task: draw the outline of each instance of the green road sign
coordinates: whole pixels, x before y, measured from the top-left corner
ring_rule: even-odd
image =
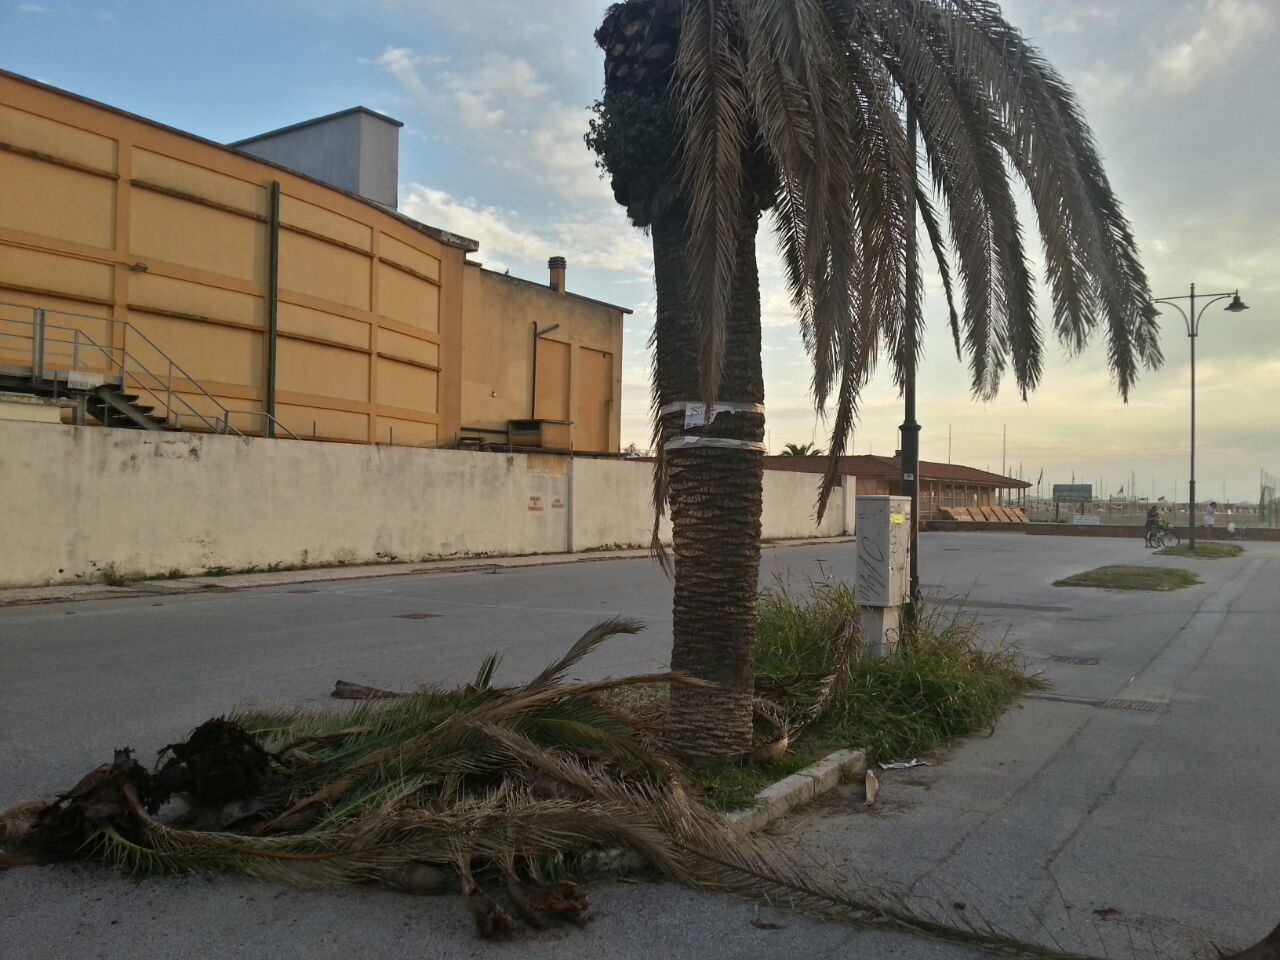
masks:
[[[1052,484],[1052,499],[1059,502],[1090,502],[1093,498],[1091,484]]]

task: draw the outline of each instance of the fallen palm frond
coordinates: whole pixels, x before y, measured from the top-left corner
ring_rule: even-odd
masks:
[[[166,747],[154,772],[144,769],[126,749],[50,804],[27,804],[0,814],[0,866],[58,858],[96,859],[127,871],[151,873],[234,872],[309,889],[369,881],[417,894],[460,890],[482,936],[503,936],[522,924],[541,929],[554,920],[584,923],[588,906],[581,887],[558,878],[605,847],[628,849],[666,877],[694,888],[729,892],[822,918],[909,932],[1011,955],[1074,958],[1082,955],[1002,934],[977,914],[958,915],[936,903],[892,894],[882,885],[840,882],[795,860],[765,839],[742,837],[700,799],[680,764],[663,750],[651,711],[626,709],[629,698],[617,692],[695,681],[671,673],[567,684],[563,674],[610,636],[640,629],[631,621],[610,621],[593,628],[529,685],[494,687],[495,658],[486,660],[475,683],[452,689],[430,689],[317,711],[246,711],[202,723],[186,741]],[[188,807],[174,817],[159,814],[172,796],[184,797]]]

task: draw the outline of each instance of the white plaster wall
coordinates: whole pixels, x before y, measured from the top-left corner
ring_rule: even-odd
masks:
[[[850,536],[855,535],[856,525],[856,496],[857,477],[848,476],[844,478],[842,494],[843,506],[843,533]]]
[[[0,396],[0,420],[7,420],[50,423],[59,423],[61,419],[61,409],[58,404],[33,398],[19,397],[12,398]]]
[[[0,587],[98,580],[109,565],[125,576],[361,563],[474,555],[556,553],[575,550],[648,545],[652,520],[650,463],[581,459],[571,462],[563,457],[161,433],[0,420]],[[765,471],[763,537],[770,539],[839,535],[852,514],[852,483],[833,500],[821,527],[813,522],[816,476]],[[664,519],[662,536],[670,540],[670,524]]]
[[[3,505],[3,549],[0,553],[0,586],[93,580],[108,563],[128,575],[282,566],[372,562],[462,555],[558,552],[567,549],[567,494],[563,460],[557,458],[328,443],[311,443],[7,422],[0,423],[0,501]]]
[[[644,462],[576,459],[574,463],[573,502],[573,549],[587,550],[610,546],[647,546],[651,533],[652,464]],[[854,478],[833,493],[821,525],[815,522],[815,509],[820,479],[818,475],[765,470],[763,488],[762,538],[771,540],[840,536],[853,527]],[[670,542],[670,521],[663,518],[662,540]]]
[[[838,488],[832,492],[821,525],[816,522],[816,505],[822,475],[782,471],[765,470],[763,478],[762,538],[770,540],[838,536],[845,532],[845,503],[843,489]]]
[[[629,547],[647,547],[651,541],[653,519],[652,496],[653,463],[645,462],[578,458],[573,461],[573,546],[575,551],[598,549],[614,546]],[[671,540],[670,518],[664,515],[659,534],[665,543]]]

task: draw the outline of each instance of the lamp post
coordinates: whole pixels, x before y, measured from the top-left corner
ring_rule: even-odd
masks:
[[[1217,302],[1230,298],[1230,303],[1223,309],[1227,312],[1238,313],[1249,308],[1241,299],[1238,290],[1225,293],[1197,294],[1195,284],[1191,283],[1189,295],[1154,299],[1152,304],[1163,304],[1174,307],[1183,318],[1190,343],[1190,468],[1188,493],[1189,549],[1194,553],[1196,549],[1196,526],[1195,522],[1196,504],[1195,455],[1196,429],[1195,376],[1195,346],[1201,319],[1208,307]],[[1186,310],[1177,301],[1189,301]],[[1197,309],[1197,299],[1204,300],[1203,304]]]
[[[913,352],[909,359],[903,379],[904,421],[901,426],[900,459],[901,494],[910,498],[909,556],[909,585],[907,613],[910,622],[915,621],[920,594],[918,547],[919,515],[919,442],[921,427],[916,418],[916,377],[917,355]],[[918,322],[918,302],[915,295],[917,268],[916,205],[914,192],[909,190],[907,198],[905,297],[905,323],[907,334],[914,344]],[[915,113],[909,102],[906,108],[906,133],[914,187],[917,157],[917,121]]]

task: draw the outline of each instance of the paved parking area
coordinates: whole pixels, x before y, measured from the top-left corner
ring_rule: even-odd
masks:
[[[1194,562],[1205,583],[1174,594],[1127,594],[1054,588],[1053,579],[1104,563],[1147,562],[1139,541],[972,533],[923,536],[922,577],[941,602],[966,602],[996,636],[1008,631],[1055,684],[1050,699],[1025,700],[988,738],[973,738],[931,769],[886,777],[880,805],[869,813],[850,789],[782,828],[789,843],[818,859],[1023,928],[1071,940],[1106,924],[1093,910],[1153,916],[1158,936],[1174,943],[1177,922],[1208,929],[1223,944],[1239,944],[1271,927],[1280,911],[1280,835],[1274,830],[1280,786],[1280,725],[1274,692],[1279,675],[1280,545],[1252,544],[1240,559]],[[670,642],[670,584],[648,559],[619,559],[582,563],[0,608],[0,660],[3,670],[0,806],[64,787],[125,742],[149,752],[237,702],[322,703],[336,678],[387,686],[467,680],[484,654],[499,650],[507,678],[529,676],[597,619],[619,613],[647,621],[646,634],[621,639],[582,666],[586,677],[663,667]],[[479,956],[495,949],[475,942],[462,906],[449,898],[422,901],[370,890],[310,895],[239,881],[122,880],[99,871],[62,867],[0,873],[0,956],[156,957]],[[514,947],[523,956],[776,956],[780,937],[801,938],[809,955],[961,956],[952,949],[773,915],[786,933],[753,927],[754,906],[665,886],[616,885],[594,896],[598,918],[587,931],[531,938]],[[763,578],[852,577],[853,545],[825,544],[767,550]],[[1103,707],[1110,700],[1135,701],[1145,709]],[[1149,562],[1186,566],[1188,561],[1153,557]]]

